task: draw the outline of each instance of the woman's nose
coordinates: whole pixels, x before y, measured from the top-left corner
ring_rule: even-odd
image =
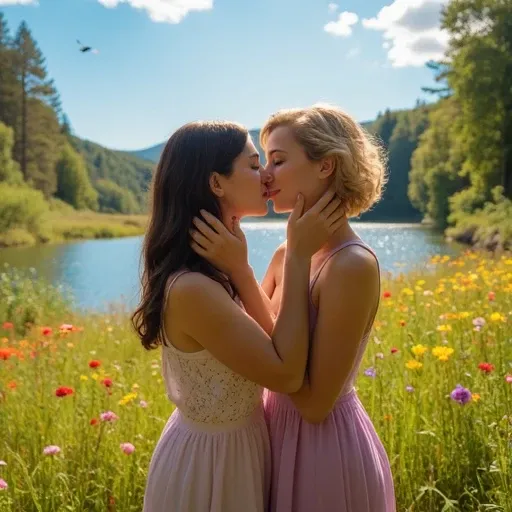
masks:
[[[269,170],[267,166],[261,168],[260,173],[262,183],[267,184],[272,182],[273,180],[273,176],[271,172]]]

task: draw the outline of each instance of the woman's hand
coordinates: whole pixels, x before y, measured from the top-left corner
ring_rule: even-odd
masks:
[[[330,187],[313,207],[303,214],[304,198],[300,193],[297,202],[288,220],[287,233],[287,250],[304,257],[311,258],[328,240],[333,233],[342,226],[345,218],[345,212],[341,205],[341,200],[335,195],[335,191]]]
[[[232,232],[216,217],[205,210],[200,211],[204,221],[196,216],[193,221],[195,228],[191,229],[190,234],[192,239],[191,244],[191,248],[199,255],[204,258],[222,272],[226,274],[232,279],[237,275],[249,271],[247,242],[244,234],[240,227],[239,219],[233,217]]]

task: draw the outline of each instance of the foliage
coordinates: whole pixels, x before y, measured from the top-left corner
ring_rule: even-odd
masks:
[[[57,197],[78,209],[87,209],[98,210],[98,194],[91,184],[85,166],[83,159],[74,150],[69,144],[65,144],[62,151],[56,167],[58,182]]]
[[[360,397],[373,422],[390,458],[396,489],[397,509],[424,512],[451,510],[473,512],[479,510],[511,510],[512,469],[510,404],[512,399],[512,346],[509,342],[512,305],[512,256],[490,259],[472,252],[458,258],[434,257],[423,271],[384,282],[380,309],[356,385]],[[0,458],[8,465],[0,467],[0,476],[9,487],[0,492],[0,509],[4,512],[48,512],[56,510],[103,512],[107,510],[140,511],[150,458],[173,407],[165,396],[160,353],[143,351],[130,326],[128,315],[122,311],[108,315],[74,313],[53,289],[31,275],[25,276],[4,274],[0,276],[0,352],[8,359],[0,360],[0,431]],[[458,384],[467,389],[469,402],[461,404],[450,397]],[[111,410],[120,418],[110,423],[101,421],[100,413]],[[56,389],[62,386],[73,389],[72,396],[56,397]],[[43,455],[43,449],[56,444],[62,451],[56,455]],[[130,442],[136,449],[130,456],[123,453],[119,445]],[[104,378],[112,379],[112,387],[105,387]],[[18,306],[9,308],[7,298]]]

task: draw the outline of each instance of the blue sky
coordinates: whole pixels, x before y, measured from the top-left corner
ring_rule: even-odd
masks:
[[[49,74],[55,81],[75,134],[115,149],[140,149],[163,141],[180,125],[195,119],[233,119],[253,128],[259,127],[271,113],[280,108],[306,106],[319,101],[334,102],[362,121],[371,119],[386,108],[409,108],[420,98],[425,98],[420,86],[432,84],[432,74],[423,64],[427,59],[440,56],[446,43],[445,36],[439,29],[439,12],[442,0],[246,0],[0,0],[0,6],[13,33],[22,20],[26,21],[46,58]],[[100,50],[98,54],[80,54],[76,38]]]

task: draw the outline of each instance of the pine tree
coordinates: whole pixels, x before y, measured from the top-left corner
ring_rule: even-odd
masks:
[[[0,12],[0,121],[9,126],[14,127],[16,119],[15,112],[15,96],[17,85],[12,63],[13,56],[12,41],[10,35],[8,26],[2,12]]]
[[[22,22],[15,37],[14,46],[15,51],[14,62],[14,67],[19,83],[19,96],[20,116],[18,130],[18,138],[15,150],[16,159],[20,162],[22,173],[27,181],[30,177],[28,173],[29,163],[29,145],[34,141],[29,140],[29,125],[31,121],[31,113],[29,109],[30,99],[36,99],[52,105],[57,101],[58,96],[52,81],[48,79],[45,67],[45,60],[26,23]]]

